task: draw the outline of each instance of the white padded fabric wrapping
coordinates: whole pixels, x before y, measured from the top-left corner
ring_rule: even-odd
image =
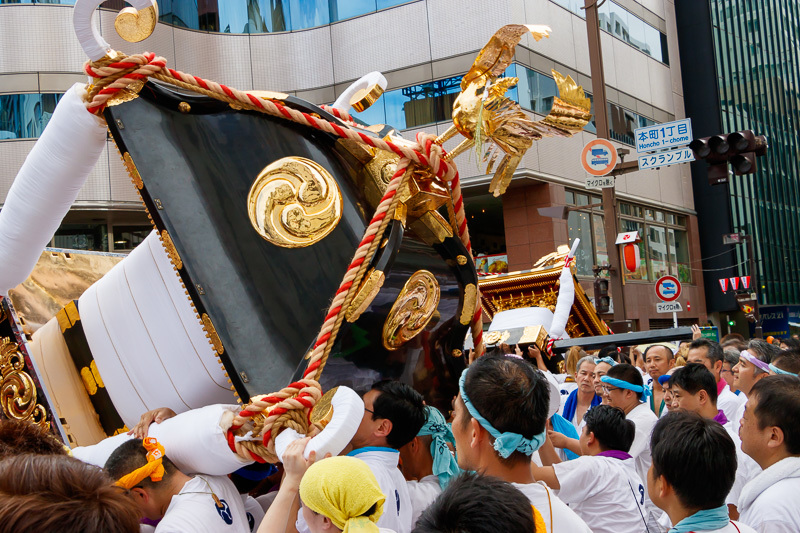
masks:
[[[304,451],[304,455],[307,459],[312,451],[316,452],[318,459],[323,457],[328,453],[335,457],[348,445],[357,431],[363,418],[365,410],[363,401],[355,391],[345,386],[340,386],[332,399],[331,404],[333,411],[332,419],[322,431],[308,442]],[[275,441],[276,454],[282,462],[283,453],[291,442],[304,437],[294,430],[287,428],[279,434]]]
[[[88,175],[96,164],[105,146],[106,127],[104,122],[87,111],[81,98],[85,90],[85,84],[75,84],[60,100],[48,124],[21,167],[10,189],[0,214],[0,295],[5,295],[30,275],[41,253],[48,244],[75,200]]]
[[[148,436],[156,438],[164,447],[166,454],[179,470],[187,474],[199,473],[211,475],[226,475],[252,462],[245,460],[230,450],[221,423],[223,416],[228,412],[238,412],[241,407],[234,405],[211,405],[198,409],[194,409],[178,415],[159,424],[153,423],[148,430]],[[107,460],[117,447],[134,437],[126,434],[121,434],[105,439],[96,445],[73,448],[72,452],[73,456],[87,463],[103,467]]]
[[[137,422],[142,413],[160,407],[168,407],[179,413],[211,404],[232,402],[236,399],[228,385],[222,368],[170,263],[156,232],[152,232],[132,253],[86,291],[79,299],[79,310],[84,331],[98,369],[116,409],[125,423],[130,427]]]

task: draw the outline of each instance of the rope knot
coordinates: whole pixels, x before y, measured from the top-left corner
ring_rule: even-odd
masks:
[[[228,433],[228,441],[230,449],[246,459],[262,462],[278,462],[275,450],[275,438],[283,428],[290,428],[302,434],[309,433],[311,409],[322,396],[321,387],[315,379],[302,379],[287,386],[277,393],[254,396],[246,407],[236,415]],[[235,436],[243,436],[248,433],[261,437],[261,442],[244,440],[236,441]]]
[[[166,60],[150,52],[128,56],[114,52],[113,57],[106,56],[99,60],[85,63],[84,70],[88,76],[98,79],[88,90],[86,107],[89,112],[99,116],[107,106],[109,101],[123,91],[130,88],[131,84],[143,84],[149,77],[158,73],[166,67]]]
[[[432,134],[424,132],[417,132],[416,139],[419,150],[427,160],[428,164],[435,175],[446,182],[451,182],[456,175],[456,171],[455,167],[444,160],[446,153],[442,145],[436,143],[436,136]]]

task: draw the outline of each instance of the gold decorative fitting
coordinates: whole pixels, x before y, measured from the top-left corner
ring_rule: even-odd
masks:
[[[510,331],[504,331],[503,332],[497,331],[489,331],[484,336],[484,341],[487,346],[495,346],[500,344],[504,342],[510,337]]]
[[[379,270],[371,269],[362,282],[355,296],[349,305],[345,313],[345,319],[351,323],[355,322],[371,303],[382,287],[385,280],[385,276],[383,272]]]
[[[435,211],[450,200],[449,192],[442,182],[426,169],[415,167],[410,178],[398,192],[399,201],[406,205],[409,218],[415,219],[430,211]]]
[[[543,325],[537,325],[535,326],[527,326],[523,329],[523,333],[518,342],[519,344],[535,343],[537,347],[544,348],[546,339],[548,334]]]
[[[338,387],[334,387],[326,392],[315,404],[309,415],[309,420],[313,425],[318,426],[322,429],[331,421],[333,414],[332,400],[338,389]]]
[[[358,91],[353,95],[350,101],[350,105],[358,112],[362,112],[368,108],[378,100],[385,90],[379,84],[373,84],[373,85]]]
[[[104,388],[104,383],[100,375],[94,360],[93,359],[88,367],[83,367],[80,372],[80,375],[87,392],[90,396],[96,394],[99,388]]]
[[[135,43],[143,41],[153,33],[158,19],[158,6],[155,1],[151,6],[139,11],[131,7],[127,7],[121,10],[115,19],[114,26],[118,35],[128,42]]]
[[[384,347],[388,350],[396,350],[420,333],[426,326],[433,316],[440,300],[440,287],[435,277],[430,271],[420,270],[411,275],[405,284],[392,307],[384,324],[382,335]]]
[[[463,306],[460,317],[460,322],[462,325],[466,325],[470,324],[477,308],[477,285],[470,283],[465,286],[464,291],[464,295]]]
[[[468,260],[466,256],[462,255],[458,255],[456,259],[458,264],[458,265],[462,266],[466,265]]]
[[[129,84],[123,89],[117,92],[107,101],[106,106],[111,107],[133,100],[137,98],[139,93],[144,86],[144,81],[137,80]]]
[[[421,239],[430,246],[443,243],[446,238],[453,237],[452,229],[449,223],[436,211],[429,211],[416,220],[409,224],[409,228]]]
[[[396,170],[399,157],[394,153],[382,150],[373,151],[373,156],[364,165],[364,171],[366,175],[364,186],[366,196],[369,203],[375,207],[379,204]]]
[[[275,245],[288,248],[306,247],[320,241],[333,231],[342,217],[342,199],[338,186],[330,173],[314,161],[298,157],[285,157],[274,162],[264,168],[253,183],[247,198],[248,215],[255,230],[266,240]]]
[[[164,229],[161,233],[162,242],[167,253],[174,266],[178,269],[182,269],[183,265],[182,261],[172,240],[170,234]]]
[[[222,355],[225,351],[220,338],[209,316],[205,313],[203,313],[201,320],[205,331],[215,351],[218,355]]]
[[[178,104],[178,108],[180,112],[186,114],[190,112],[191,110],[191,106],[187,102],[183,101]]]
[[[393,219],[399,221],[405,229],[407,222],[407,205],[401,202],[398,202],[396,206],[395,210],[393,214]]]
[[[451,356],[455,357],[457,358],[462,356],[463,354],[462,350],[458,349],[453,349],[451,352]]]
[[[19,346],[7,337],[0,340],[0,403],[4,414],[9,418],[19,420],[27,420],[49,430],[49,422],[47,422],[47,411],[42,405],[37,403],[38,396],[35,384],[31,377],[25,370],[25,362],[23,354],[19,350]]]
[[[143,182],[137,168],[130,155],[128,151],[123,154],[123,161],[124,165],[137,189],[141,190],[143,187]]]

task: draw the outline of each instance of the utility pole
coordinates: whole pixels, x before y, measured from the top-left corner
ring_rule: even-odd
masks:
[[[603,4],[606,0],[586,0],[585,9],[587,29],[596,132],[598,138],[609,139],[606,93],[601,46],[601,37],[598,12],[598,7]],[[602,198],[604,217],[604,231],[609,262],[611,268],[608,269],[611,291],[614,307],[614,322],[621,322],[626,320],[622,278],[623,273],[621,267],[619,249],[615,243],[618,232],[617,221],[615,188],[611,187],[602,189]]]

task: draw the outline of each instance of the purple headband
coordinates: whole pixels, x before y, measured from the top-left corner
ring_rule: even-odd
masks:
[[[770,370],[769,365],[747,351],[745,350],[740,353],[740,358],[743,358],[763,371],[769,374]]]

